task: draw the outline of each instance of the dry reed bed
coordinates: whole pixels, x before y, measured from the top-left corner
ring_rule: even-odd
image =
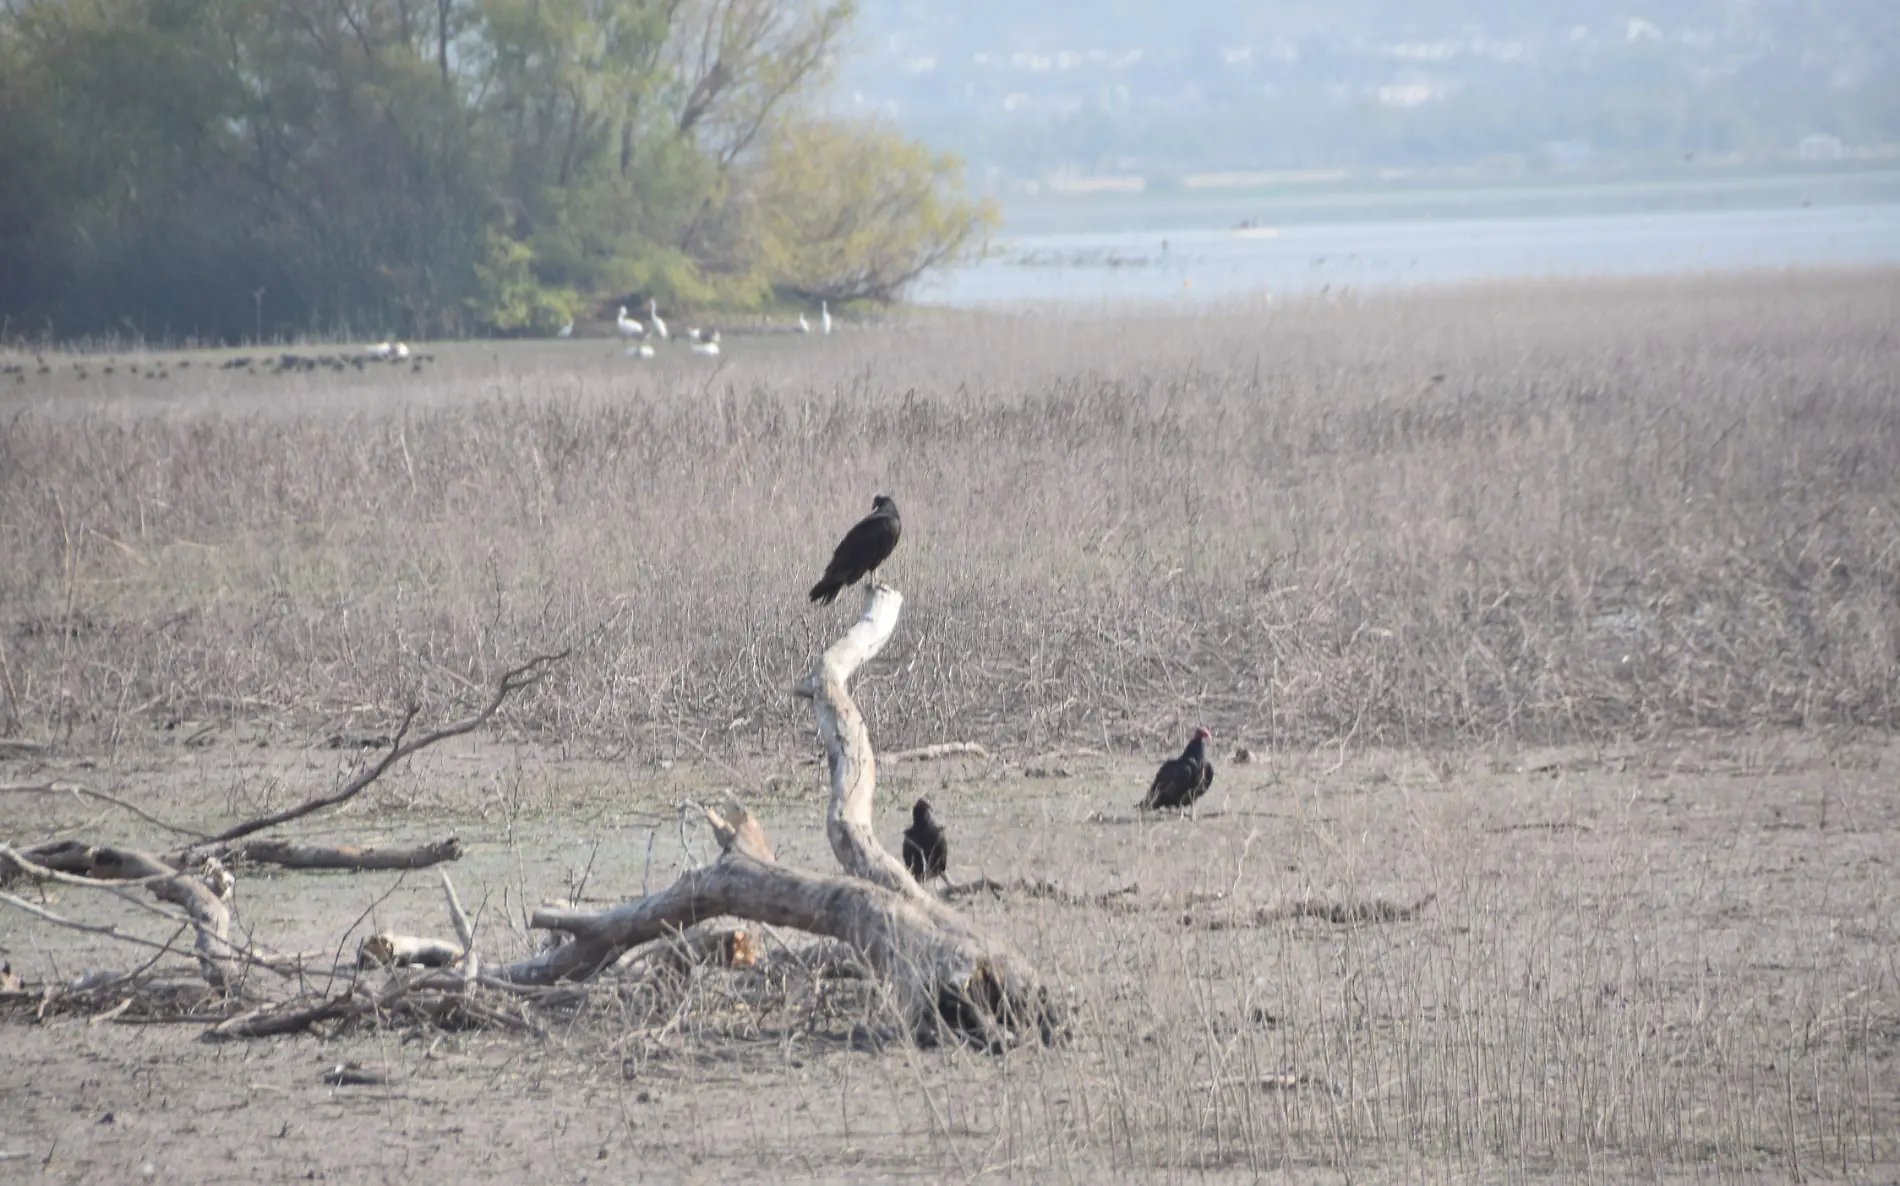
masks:
[[[202,369],[164,390],[69,382],[49,397],[9,396],[0,458],[0,725],[6,732],[111,737],[179,718],[260,718],[303,729],[419,696],[455,696],[527,650],[574,644],[576,659],[513,721],[538,736],[638,742],[665,751],[804,743],[785,685],[839,618],[802,600],[836,537],[882,489],[898,497],[908,534],[888,577],[909,595],[904,634],[862,693],[886,746],[963,736],[1000,745],[1161,743],[1195,720],[1264,743],[1414,743],[1662,734],[1686,726],[1894,724],[1900,599],[1900,275],[1872,272],[1495,287],[1161,316],[974,318],[815,340],[737,340],[719,370],[674,359],[641,371],[604,343],[448,347],[431,373],[276,378]]]

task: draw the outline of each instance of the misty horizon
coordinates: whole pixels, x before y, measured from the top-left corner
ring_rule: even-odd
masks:
[[[1900,159],[1900,7],[1869,0],[1806,5],[1784,0],[1649,0],[1627,4],[1436,0],[1410,5],[1292,2],[1261,6],[1191,0],[1167,6],[978,0],[949,8],[907,0],[865,0],[834,100],[849,111],[882,118],[966,159],[976,185],[1022,193],[1022,182],[1055,177],[1127,175],[1165,189],[1190,174],[1254,170],[1489,168],[1579,174],[1658,167],[1806,166]]]

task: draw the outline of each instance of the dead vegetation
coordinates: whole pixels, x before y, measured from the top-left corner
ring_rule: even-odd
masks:
[[[1066,741],[1151,747],[1197,720],[1255,744],[1413,744],[1665,735],[1685,727],[1892,725],[1900,715],[1894,640],[1900,607],[1900,351],[1889,322],[1900,279],[1875,273],[1480,288],[1460,293],[1236,309],[1160,322],[974,319],[734,357],[716,374],[630,370],[581,346],[446,349],[426,389],[390,393],[366,380],[201,374],[202,395],[174,405],[115,401],[102,381],[10,408],[0,442],[0,545],[0,736],[119,740],[175,725],[214,743],[237,725],[337,734],[385,723],[380,705],[463,693],[504,658],[560,640],[576,659],[511,715],[511,728],[545,740],[590,740],[678,758],[779,748],[802,735],[777,683],[822,641],[796,592],[822,567],[827,536],[810,527],[858,512],[869,492],[891,489],[914,521],[892,574],[916,599],[898,657],[908,675],[863,689],[894,750],[948,740],[1031,748]]]
[[[350,832],[305,840],[366,870],[346,876],[238,866],[238,926],[201,954],[202,920],[149,886],[220,883],[208,866],[133,868],[95,924],[148,939],[142,953],[0,906],[0,942],[32,983],[0,976],[10,1056],[32,1076],[0,1085],[0,1113],[67,1177],[130,1178],[150,1147],[230,1149],[236,1176],[469,1171],[461,1125],[481,1126],[485,1174],[870,1174],[889,1167],[1026,1179],[1343,1173],[1356,1178],[1879,1175],[1900,1162],[1900,987],[1892,960],[1900,815],[1889,787],[1897,615],[1893,275],[1529,287],[1220,313],[1137,335],[1135,323],[992,320],[873,336],[686,379],[568,355],[444,351],[435,389],[397,408],[296,375],[261,395],[212,386],[200,408],[112,407],[101,390],[17,408],[0,443],[1,542],[33,563],[0,572],[8,843],[55,834],[83,854],[105,818],[138,832],[136,852],[242,860],[267,838],[228,827],[324,795],[264,761],[293,746],[346,788],[410,735],[406,705],[481,707],[515,656],[571,646],[572,656],[487,723],[517,745],[504,772],[417,751],[338,807]],[[669,915],[629,955],[617,902],[659,902],[749,825],[769,828],[786,875],[816,863],[808,722],[786,685],[836,630],[799,598],[830,539],[806,543],[806,507],[890,488],[910,521],[888,578],[910,590],[903,630],[852,688],[890,764],[887,798],[927,789],[954,833],[954,916],[1035,967],[1069,1039],[988,1055],[918,1051],[899,964],[766,924]],[[1194,819],[1139,819],[1139,787],[1193,721],[1250,744]],[[97,1118],[188,1090],[200,1111],[173,1137]],[[854,845],[877,824],[867,813],[826,831],[849,880],[896,894]],[[259,938],[315,914],[322,958],[286,963]],[[317,1034],[320,1040],[248,1044],[239,1075],[191,1036]],[[203,961],[233,960],[274,994],[248,1002],[207,984]],[[67,918],[106,891],[52,881],[20,900]],[[964,975],[936,1017],[995,1003],[992,980]],[[612,973],[578,982],[506,973],[613,959]],[[459,853],[455,885],[386,865]],[[582,789],[544,772],[582,761],[615,770]],[[703,792],[738,790],[757,814],[698,808]],[[374,1122],[340,1118],[351,1091],[374,1092]],[[48,957],[57,941],[116,956]],[[1520,744],[1581,742],[1520,759]]]
[[[538,1032],[532,1006],[551,988],[591,980],[634,956],[642,974],[679,977],[701,962],[750,967],[758,955],[745,931],[695,931],[703,922],[730,917],[828,937],[846,946],[884,992],[905,1033],[932,1046],[949,1034],[999,1052],[1024,1038],[1055,1041],[1063,1013],[1025,957],[928,894],[878,841],[872,823],[877,771],[868,731],[846,685],[860,667],[880,652],[896,630],[903,598],[888,587],[867,587],[864,617],[821,655],[796,694],[812,703],[828,758],[831,789],[826,831],[844,875],[812,874],[781,865],[761,826],[743,808],[701,809],[718,842],[719,856],[684,873],[672,886],[601,911],[549,906],[534,911],[529,927],[556,936],[524,959],[484,962],[473,922],[446,871],[441,878],[456,941],[379,931],[359,943],[353,970],[321,967],[322,953],[286,954],[233,938],[234,879],[223,862],[235,859],[296,869],[411,869],[457,859],[463,853],[458,840],[388,852],[349,846],[316,846],[284,837],[244,839],[349,803],[405,758],[486,724],[508,700],[540,682],[565,655],[538,656],[504,673],[480,710],[460,721],[410,736],[419,708],[409,707],[382,754],[335,792],[227,828],[166,856],[63,838],[21,847],[0,843],[0,886],[16,880],[104,891],[136,904],[126,889],[142,889],[185,913],[153,911],[195,937],[196,959],[208,992],[196,1007],[216,1020],[207,1033],[220,1037],[272,1037],[358,1021],[491,1027]],[[0,904],[59,927],[159,951],[135,971],[103,978],[121,999],[107,1013],[177,995],[166,944],[60,915],[13,894],[0,894]],[[49,1009],[88,1011],[101,981],[13,985],[7,994],[43,1019]],[[302,985],[288,993],[261,986],[254,969]],[[657,944],[670,959],[637,951]],[[306,983],[313,974],[330,980],[320,988]]]

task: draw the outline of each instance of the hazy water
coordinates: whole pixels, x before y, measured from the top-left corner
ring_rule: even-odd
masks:
[[[1803,266],[1849,266],[1900,262],[1900,202],[1790,208],[1300,223],[1239,229],[1152,230],[1003,236],[1000,253],[979,264],[939,275],[914,294],[922,302],[954,306],[1028,303],[1223,299],[1241,295],[1437,284],[1491,278],[1510,279],[1699,272]]]

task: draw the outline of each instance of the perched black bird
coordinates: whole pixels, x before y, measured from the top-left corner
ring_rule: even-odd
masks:
[[[944,831],[933,818],[931,806],[927,799],[920,798],[913,805],[913,824],[903,833],[902,854],[904,865],[919,883],[944,875],[947,867],[948,845]]]
[[[1159,768],[1141,805],[1144,809],[1189,807],[1210,789],[1214,778],[1214,767],[1205,756],[1205,743],[1211,739],[1211,731],[1203,726],[1198,728],[1194,736],[1180,757],[1167,761]]]
[[[830,604],[842,589],[873,573],[892,553],[901,536],[901,523],[896,503],[888,496],[880,494],[874,498],[872,513],[852,527],[836,548],[822,578],[810,591],[810,600]]]

